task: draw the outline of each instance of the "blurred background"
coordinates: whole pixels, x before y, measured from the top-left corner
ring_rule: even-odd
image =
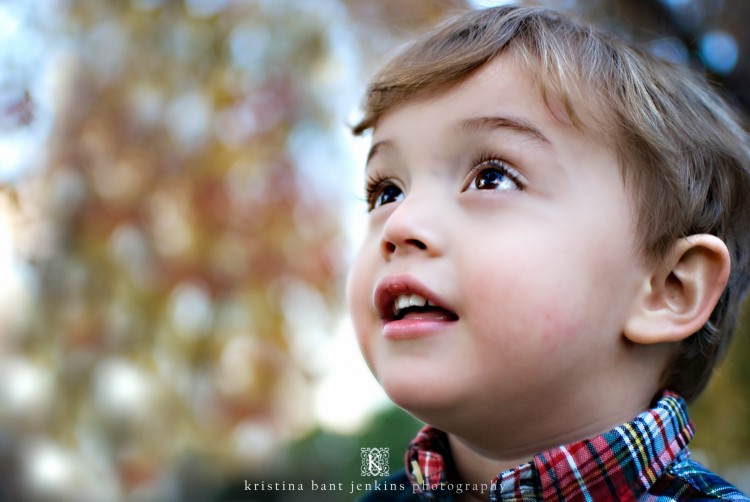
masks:
[[[360,448],[390,447],[392,472],[401,467],[405,446],[420,424],[389,405],[360,358],[344,309],[344,275],[365,221],[362,173],[368,138],[352,139],[346,127],[356,122],[367,79],[396,47],[453,12],[503,2],[456,0],[4,0],[0,2],[0,477],[0,501],[237,501],[353,500],[350,484],[372,481],[360,475]],[[739,108],[750,108],[750,2],[739,0],[549,0],[541,3],[579,14],[646,45],[660,56],[698,66]],[[746,307],[738,337],[707,392],[692,408],[696,425],[695,456],[750,492],[750,314]],[[304,493],[285,489],[245,490],[246,483],[303,483]],[[311,480],[338,486],[328,493],[310,491]]]

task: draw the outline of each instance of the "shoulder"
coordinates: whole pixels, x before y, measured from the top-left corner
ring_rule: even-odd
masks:
[[[413,493],[412,486],[404,470],[401,470],[386,478],[377,481],[369,492],[358,499],[358,502],[384,502],[389,501],[404,502],[415,501],[419,500],[418,496]]]
[[[735,487],[705,467],[689,458],[686,458],[669,466],[667,473],[656,482],[649,491],[649,496],[645,500],[672,500],[679,501],[702,500],[721,500],[741,502],[750,502],[750,498]]]

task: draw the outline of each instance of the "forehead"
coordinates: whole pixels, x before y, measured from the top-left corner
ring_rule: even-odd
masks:
[[[506,51],[488,62],[464,81],[444,91],[428,96],[415,96],[393,107],[380,117],[373,131],[373,146],[367,161],[381,149],[387,149],[400,140],[408,141],[411,135],[423,135],[425,126],[431,131],[445,130],[454,133],[464,133],[468,131],[498,129],[514,133],[519,137],[553,144],[571,135],[586,136],[592,141],[604,143],[602,134],[591,134],[590,129],[575,123],[562,99],[555,99],[550,92],[545,95],[539,78],[535,77],[513,52]],[[422,124],[419,128],[414,128],[416,123]]]

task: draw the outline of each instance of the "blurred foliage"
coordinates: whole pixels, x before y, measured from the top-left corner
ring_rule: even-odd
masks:
[[[388,448],[390,452],[389,462],[390,474],[403,468],[406,446],[411,441],[422,424],[403,411],[395,408],[388,408],[374,415],[363,430],[355,435],[339,434],[319,429],[312,432],[286,449],[281,469],[269,469],[254,471],[250,477],[245,473],[240,478],[228,481],[217,496],[217,502],[268,502],[280,500],[319,500],[323,502],[351,501],[367,492],[367,484],[373,484],[377,478],[361,476],[360,448]],[[304,491],[296,493],[273,490],[248,492],[244,488],[246,481],[250,483],[287,483],[302,484]],[[336,490],[312,490],[311,480],[320,485],[335,486]]]
[[[0,472],[4,477],[0,500],[314,500],[350,500],[349,483],[368,481],[359,475],[360,447],[390,447],[392,472],[401,467],[405,446],[420,425],[402,411],[388,409],[373,418],[358,436],[315,429],[311,393],[317,377],[325,371],[318,357],[341,311],[346,242],[341,226],[351,169],[337,141],[352,106],[349,98],[397,45],[463,5],[461,0],[323,0],[146,0],[90,2],[56,0],[63,21],[55,35],[59,74],[54,90],[55,121],[40,164],[0,192],[0,209],[13,236],[16,284],[5,280],[0,326]],[[545,3],[574,11],[646,43],[665,57],[705,66],[712,80],[741,108],[750,105],[750,34],[741,22],[749,16],[750,2],[629,0],[549,1]],[[750,313],[746,310],[737,340],[706,394],[694,406],[697,454],[736,482],[750,475],[750,365]],[[46,98],[27,81],[34,72],[26,69],[10,91],[0,84],[0,124],[5,135],[40,122]],[[307,482],[344,483],[342,492],[299,496],[270,492],[251,495],[243,490],[244,480]],[[727,43],[710,46],[707,35],[729,34],[740,54],[733,65]]]
[[[311,423],[310,386],[317,371],[311,357],[340,311],[343,243],[337,214],[341,200],[321,180],[339,177],[344,165],[300,165],[307,130],[330,131],[336,118],[330,96],[338,84],[326,12],[276,3],[142,2],[71,2],[67,7],[65,71],[60,107],[45,170],[19,184],[18,228],[21,251],[38,282],[30,319],[4,334],[6,386],[26,394],[7,402],[2,417],[20,451],[21,489],[31,498],[110,500],[122,499],[185,500],[201,495],[189,491],[211,482],[223,471],[256,465],[277,445]],[[347,16],[341,7],[329,2],[332,15]],[[49,471],[52,462],[62,473]]]

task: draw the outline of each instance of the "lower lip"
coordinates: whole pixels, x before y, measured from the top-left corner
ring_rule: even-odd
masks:
[[[385,338],[393,340],[404,340],[421,338],[433,335],[453,325],[455,321],[420,320],[416,319],[403,319],[399,320],[390,321],[384,324],[382,333]]]

